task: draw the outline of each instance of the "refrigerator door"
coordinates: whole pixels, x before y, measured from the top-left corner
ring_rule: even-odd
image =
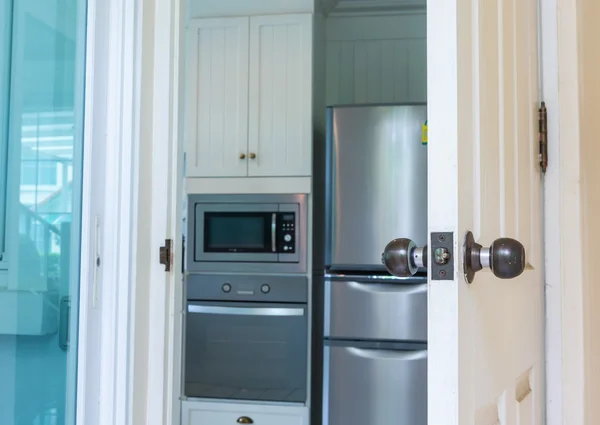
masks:
[[[327,180],[327,251],[326,265],[333,270],[384,270],[380,258],[384,247],[391,240],[398,237],[410,238],[419,246],[426,244],[427,230],[427,148],[422,142],[422,128],[426,121],[426,105],[402,105],[398,106],[333,107],[328,109]]]
[[[408,341],[423,342],[427,341],[427,283],[417,285],[361,282],[352,280],[334,280],[326,277],[325,284],[325,307],[324,334],[325,338],[338,339],[393,341]]]
[[[387,425],[392,424],[405,425],[427,425],[427,351],[403,351],[368,349],[349,346],[326,346],[324,362],[323,425]]]

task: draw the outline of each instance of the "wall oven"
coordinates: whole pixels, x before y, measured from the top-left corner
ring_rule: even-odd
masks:
[[[187,236],[187,270],[191,272],[214,271],[298,272],[306,272],[306,195],[190,195],[188,199]]]
[[[186,284],[184,386],[185,398],[226,399],[297,403],[305,403],[307,395],[308,322],[307,305],[307,278],[299,276],[187,275]]]

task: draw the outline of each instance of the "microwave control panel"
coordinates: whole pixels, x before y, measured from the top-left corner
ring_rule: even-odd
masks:
[[[277,243],[278,253],[291,254],[296,252],[296,230],[295,226],[296,220],[296,214],[292,212],[287,212],[283,213],[279,213],[278,216]]]

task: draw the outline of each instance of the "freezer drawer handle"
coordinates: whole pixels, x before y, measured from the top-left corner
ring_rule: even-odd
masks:
[[[187,307],[189,313],[219,314],[224,315],[235,315],[258,316],[304,316],[304,308],[268,308],[246,307],[232,307],[210,306],[203,306],[191,305]]]
[[[238,418],[236,422],[240,424],[252,424],[254,423],[252,419],[246,416],[241,416],[243,417]]]

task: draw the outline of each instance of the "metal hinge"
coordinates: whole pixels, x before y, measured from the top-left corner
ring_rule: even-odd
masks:
[[[172,265],[172,251],[173,243],[172,239],[166,239],[164,246],[160,247],[159,255],[160,259],[160,264],[165,265],[165,271],[167,272],[171,271]]]
[[[538,110],[538,122],[539,130],[538,134],[539,152],[539,161],[541,170],[544,174],[546,172],[548,164],[548,143],[547,120],[547,111],[546,107],[545,102],[541,102],[541,106]]]

